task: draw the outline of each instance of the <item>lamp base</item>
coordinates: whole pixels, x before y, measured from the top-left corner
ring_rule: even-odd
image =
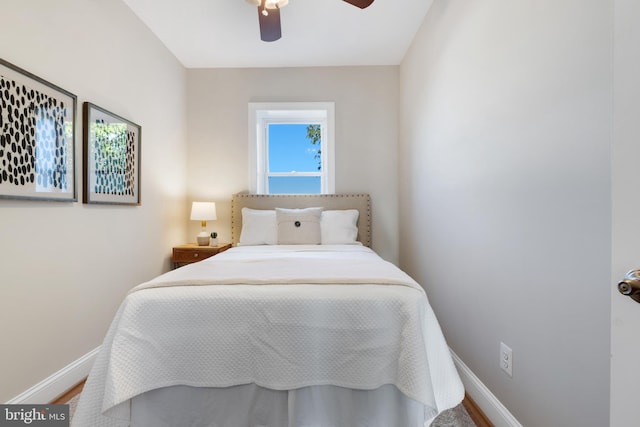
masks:
[[[202,232],[198,234],[196,238],[199,246],[208,246],[209,244],[209,234],[206,233],[206,232]]]

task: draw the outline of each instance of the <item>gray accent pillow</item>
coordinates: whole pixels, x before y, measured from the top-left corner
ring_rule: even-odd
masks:
[[[278,228],[278,244],[321,244],[321,232],[320,225],[321,215],[323,208],[319,207],[314,208],[294,209],[275,208]]]

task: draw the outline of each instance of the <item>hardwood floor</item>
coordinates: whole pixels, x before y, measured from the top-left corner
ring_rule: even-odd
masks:
[[[84,386],[86,379],[85,379],[63,394],[54,400],[51,404],[64,404],[68,402],[74,397],[80,394]]]
[[[465,393],[465,398],[462,403],[470,417],[477,426],[478,427],[494,427],[494,426],[480,409],[474,401]]]

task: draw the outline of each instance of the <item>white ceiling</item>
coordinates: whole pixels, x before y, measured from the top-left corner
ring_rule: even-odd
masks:
[[[282,39],[269,43],[260,41],[257,8],[243,0],[123,0],[134,12],[157,36],[185,67],[193,68],[242,67],[284,67],[317,66],[374,65],[399,65],[433,0],[376,0],[366,9],[362,10],[340,0],[290,0],[288,5],[281,9]]]

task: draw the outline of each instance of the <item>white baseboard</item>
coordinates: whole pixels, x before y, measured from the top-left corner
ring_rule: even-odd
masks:
[[[453,351],[451,351],[452,357],[457,368],[462,381],[467,393],[492,423],[496,427],[523,427],[522,425],[468,367]]]
[[[48,404],[83,380],[89,373],[100,348],[98,347],[32,387],[5,403],[8,404]]]

